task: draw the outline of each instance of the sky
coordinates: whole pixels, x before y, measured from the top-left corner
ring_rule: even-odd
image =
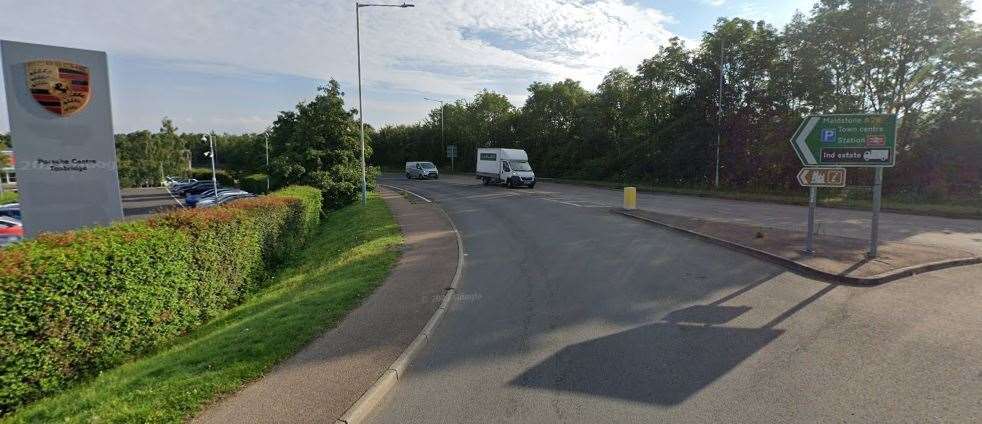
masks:
[[[266,129],[279,113],[315,96],[316,87],[333,78],[340,82],[348,109],[357,107],[354,1],[342,0],[148,0],[67,2],[51,0],[0,0],[0,39],[107,51],[115,132],[159,128],[161,117],[169,116],[182,131],[252,132]],[[620,65],[632,70],[675,35],[693,46],[720,16],[766,21],[780,28],[799,10],[807,13],[814,0],[416,0],[414,8],[361,7],[361,49],[365,121],[375,126],[422,121],[430,109],[439,106],[423,98],[447,100],[468,99],[483,88],[503,93],[518,107],[524,102],[529,84],[573,78],[592,90],[608,71]],[[0,132],[8,131],[5,93],[0,86]],[[982,9],[982,0],[972,0],[974,9]]]

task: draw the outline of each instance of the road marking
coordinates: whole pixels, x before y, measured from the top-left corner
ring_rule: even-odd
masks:
[[[175,202],[176,203],[177,203],[179,207],[183,208],[187,207],[183,203],[179,201],[177,197],[171,192],[169,188],[166,188],[167,193],[170,195]]]
[[[432,201],[418,194],[406,189],[399,187],[388,185],[384,185],[384,184],[381,186],[386,187],[393,189],[400,190],[412,195],[428,203],[432,203]]]

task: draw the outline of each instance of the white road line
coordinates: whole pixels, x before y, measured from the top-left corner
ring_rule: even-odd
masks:
[[[393,189],[400,190],[410,194],[428,203],[432,203],[432,201],[418,194],[406,189],[399,187],[388,185],[384,185],[383,183],[382,187],[387,187]]]
[[[184,208],[185,206],[182,202],[181,203],[175,195],[168,189],[170,188],[165,188],[165,189],[175,202],[176,203],[177,203],[179,207]]]

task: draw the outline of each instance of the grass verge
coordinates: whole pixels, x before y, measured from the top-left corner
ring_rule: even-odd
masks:
[[[232,309],[195,331],[156,353],[107,371],[90,381],[21,409],[4,419],[4,423],[37,422],[182,422],[218,396],[236,391],[246,382],[256,379],[272,366],[294,353],[313,338],[334,326],[351,310],[378,287],[396,261],[402,238],[398,227],[381,199],[375,194],[369,198],[367,209],[355,204],[328,215],[306,248],[269,282],[268,286],[241,305]]]
[[[0,196],[0,204],[11,203],[17,202],[19,198],[18,193],[8,189]]]
[[[982,219],[982,200],[952,203],[913,202],[884,198],[881,205],[882,210],[909,214],[957,218]],[[636,184],[639,191],[653,192],[749,201],[801,205],[808,205],[807,191],[803,187],[800,195],[730,191],[723,190],[719,191],[701,189],[666,187]],[[873,207],[871,199],[853,198],[842,195],[842,190],[826,189],[819,189],[818,206],[835,208],[869,210]],[[558,183],[620,189],[628,184],[623,183],[555,178],[542,179]]]

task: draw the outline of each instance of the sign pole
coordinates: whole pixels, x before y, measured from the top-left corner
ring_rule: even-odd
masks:
[[[883,167],[876,167],[875,172],[873,190],[873,213],[871,225],[871,231],[870,246],[868,254],[869,258],[877,258],[878,230],[878,226],[880,211],[883,174]]]
[[[809,189],[809,204],[808,217],[806,241],[805,253],[814,253],[813,246],[814,222],[817,195],[817,187],[811,186]]]

